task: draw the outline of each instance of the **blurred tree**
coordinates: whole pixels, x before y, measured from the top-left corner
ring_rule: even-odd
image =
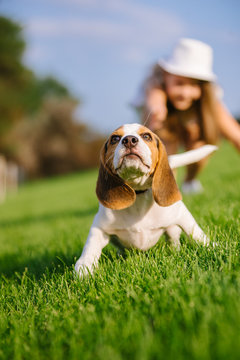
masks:
[[[84,123],[78,123],[73,120],[73,115],[77,103],[72,100],[66,98],[60,100],[56,99],[46,100],[38,113],[31,121],[27,120],[17,125],[11,133],[9,137],[9,144],[13,144],[18,150],[15,155],[15,159],[25,170],[28,177],[31,178],[67,173],[97,166],[99,162],[99,153],[104,140],[101,135],[92,131]]]
[[[26,45],[22,35],[22,27],[18,24],[7,18],[0,16],[0,112],[1,116],[0,121],[0,152],[7,153],[4,140],[7,133],[16,122],[21,120],[25,115],[35,112],[39,110],[44,100],[49,97],[71,97],[67,88],[57,80],[52,77],[40,78],[36,77],[33,72],[23,65],[22,58]]]
[[[22,65],[22,57],[25,47],[25,43],[21,35],[21,26],[6,18],[1,16],[0,19],[0,112],[1,116],[0,127],[0,151],[2,146],[2,137],[6,131],[10,128],[13,122],[20,117],[23,113],[21,97],[22,97],[22,92],[26,87],[33,74]]]
[[[53,98],[68,98],[73,99],[73,96],[70,94],[68,89],[56,79],[50,76],[43,78],[38,78],[33,76],[23,94],[22,101],[23,104],[29,114],[34,113],[39,110],[46,99]]]
[[[22,30],[20,25],[0,15],[0,71],[1,77],[6,79],[9,81],[13,80],[14,82],[18,81],[22,82],[22,76],[26,70],[22,64],[22,56],[25,49],[25,43],[22,37],[21,32]]]
[[[22,35],[22,27],[18,24],[0,15],[0,152],[10,159],[14,160],[23,167],[28,177],[36,177],[64,173],[98,165],[99,151],[103,141],[101,135],[93,133],[85,124],[75,121],[74,112],[79,101],[74,98],[63,84],[53,77],[39,78],[23,64],[22,58],[26,45]]]

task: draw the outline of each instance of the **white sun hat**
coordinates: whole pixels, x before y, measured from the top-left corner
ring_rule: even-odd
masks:
[[[210,81],[216,81],[217,78],[212,69],[213,63],[213,51],[211,47],[205,43],[194,39],[186,38],[181,38],[174,49],[172,55],[166,60],[162,59],[158,62],[162,69],[172,74],[201,80]]]

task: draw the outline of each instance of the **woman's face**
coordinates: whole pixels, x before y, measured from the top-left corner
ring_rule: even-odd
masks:
[[[167,96],[169,100],[172,104],[177,110],[186,110],[190,108],[194,101],[198,100],[201,96],[201,89],[200,82],[197,80],[168,73],[164,73],[164,80],[166,91]]]

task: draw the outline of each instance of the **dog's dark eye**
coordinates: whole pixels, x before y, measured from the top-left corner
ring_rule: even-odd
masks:
[[[152,139],[152,137],[150,133],[144,133],[140,136],[146,141],[151,141]]]
[[[111,138],[110,143],[113,145],[119,142],[121,138],[121,137],[117,135],[113,135]]]

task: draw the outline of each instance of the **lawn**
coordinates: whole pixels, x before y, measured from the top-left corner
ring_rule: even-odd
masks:
[[[202,228],[218,246],[205,248],[197,245],[182,235],[180,252],[173,251],[162,237],[156,246],[148,252],[128,251],[121,256],[111,244],[104,249],[99,268],[94,276],[80,281],[73,276],[73,264],[80,254],[98,206],[95,191],[97,171],[90,171],[63,177],[38,181],[22,186],[17,194],[11,196],[0,208],[0,359],[57,359],[105,359],[135,359],[139,360],[152,359],[240,359],[240,218],[240,171],[239,154],[228,144],[224,143],[200,175],[205,190],[203,194],[192,196],[185,196],[184,201]]]

